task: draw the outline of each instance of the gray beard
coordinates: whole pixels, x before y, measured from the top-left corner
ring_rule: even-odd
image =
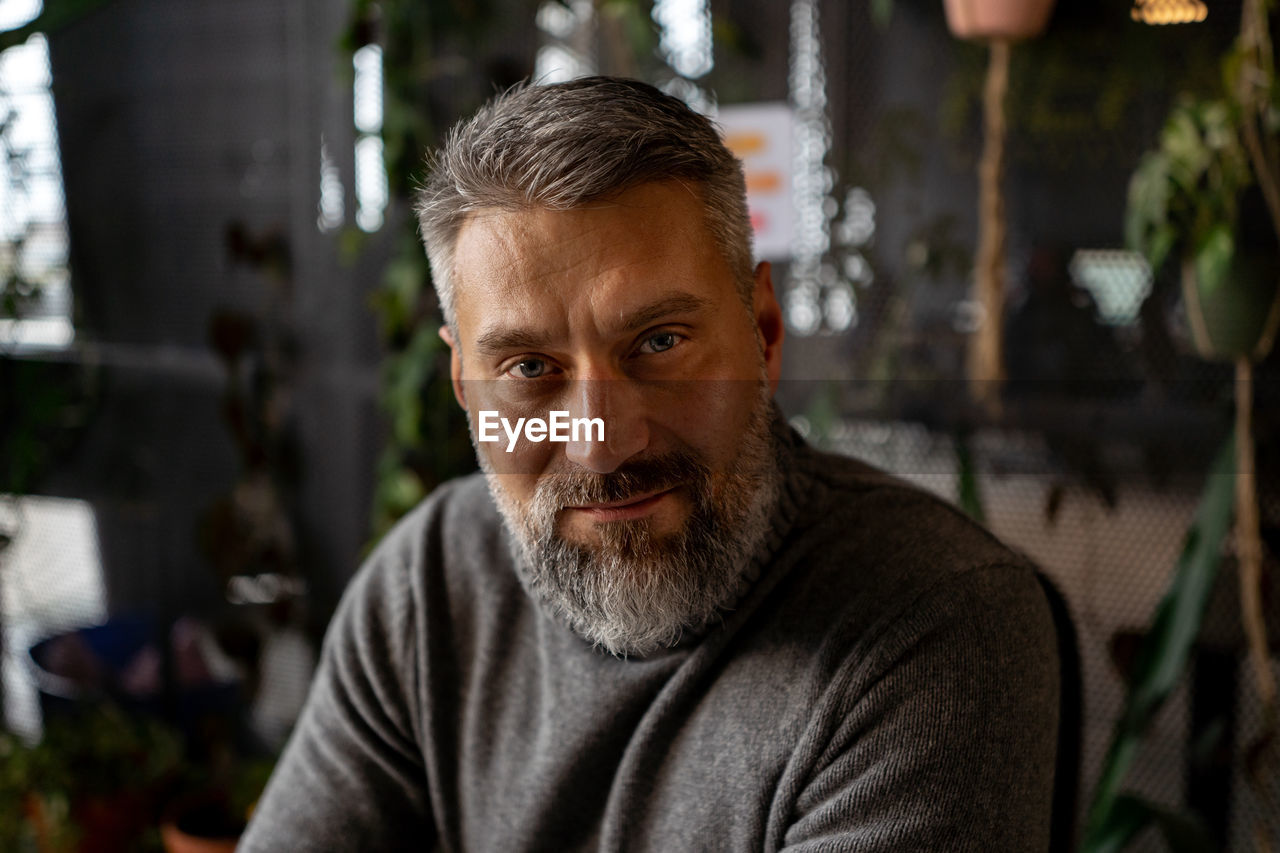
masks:
[[[776,442],[770,426],[774,409],[765,383],[739,452],[726,472],[716,475],[691,451],[677,451],[603,475],[582,471],[548,474],[540,481],[529,507],[518,506],[502,488],[501,479],[479,454],[493,495],[517,546],[516,563],[522,584],[538,604],[587,640],[617,656],[644,656],[678,643],[687,632],[700,632],[741,596],[753,558],[768,534],[781,483]],[[654,534],[648,519],[597,524],[599,542],[587,545],[566,541],[557,530],[557,516],[567,506],[596,501],[611,501],[669,486],[680,486],[693,508],[681,530],[661,537]]]

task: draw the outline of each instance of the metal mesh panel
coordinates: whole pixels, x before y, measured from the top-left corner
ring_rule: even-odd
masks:
[[[1084,799],[1086,803],[1124,695],[1122,663],[1167,585],[1211,455],[1229,427],[1230,371],[1191,355],[1175,284],[1119,250],[1125,182],[1141,151],[1152,143],[1172,92],[1174,63],[1222,50],[1234,29],[1239,3],[1214,4],[1194,50],[1175,27],[1156,40],[1113,4],[1062,4],[1054,26],[1103,51],[1075,57],[1078,67],[1109,62],[1106,44],[1138,37],[1161,58],[1133,80],[1123,109],[1047,133],[1054,117],[1093,116],[1090,90],[1065,92],[1063,102],[1014,119],[1009,142],[1010,378],[1004,423],[975,414],[959,381],[972,318],[968,306],[978,145],[973,101],[983,52],[946,34],[939,4],[900,2],[887,29],[872,25],[865,4],[824,1],[813,6],[827,84],[832,248],[816,269],[849,285],[857,312],[841,333],[789,340],[782,398],[813,440],[884,467],[952,500],[958,496],[957,440],[965,441],[976,462],[988,521],[997,534],[1035,560],[1065,593],[1079,629],[1085,672]],[[99,421],[57,489],[102,501],[99,525],[110,525],[128,564],[106,582],[126,604],[149,599],[171,609],[196,605],[217,591],[194,539],[195,520],[213,493],[231,487],[239,473],[235,450],[217,418],[227,375],[205,346],[209,312],[227,304],[286,315],[302,352],[289,396],[308,468],[296,498],[301,549],[322,602],[331,603],[354,567],[363,539],[377,438],[373,320],[363,309],[381,257],[377,248],[350,268],[337,263],[336,222],[355,218],[351,93],[336,80],[334,42],[346,4],[233,3],[183,4],[119,0],[86,29],[67,33],[61,58],[87,82],[66,92],[62,116],[80,135],[64,142],[67,174],[79,186],[84,312],[109,378]],[[755,52],[738,57],[720,46],[706,83],[722,103],[786,98],[789,9],[762,1],[712,3],[713,14],[738,26]],[[1193,702],[1189,680],[1164,710],[1127,784],[1161,803],[1184,801]],[[1259,724],[1253,687],[1242,667],[1236,680],[1229,839],[1233,848],[1277,800],[1254,795],[1241,776],[1243,754]],[[290,302],[276,304],[264,296],[263,270],[227,253],[228,224],[236,220],[268,255],[272,230],[291,241]],[[1274,359],[1260,371],[1257,394],[1264,524],[1273,531],[1280,516],[1275,488],[1277,369]],[[111,45],[112,73],[83,74],[95,43]],[[1230,626],[1235,614],[1229,563],[1214,618]],[[323,234],[316,226],[322,174],[333,191]],[[1017,53],[1028,80],[1054,56]],[[1080,28],[1087,16],[1113,15],[1115,22]],[[1160,849],[1158,839],[1145,837],[1138,849]]]
[[[955,501],[959,496],[957,439],[972,453],[988,525],[1007,542],[1033,559],[1064,591],[1079,632],[1085,688],[1081,820],[1125,697],[1125,668],[1167,587],[1214,451],[1230,434],[1231,368],[1195,357],[1176,283],[1167,270],[1155,278],[1139,257],[1123,251],[1122,216],[1128,177],[1142,152],[1152,146],[1174,91],[1202,65],[1210,70],[1239,27],[1239,3],[1213,4],[1207,22],[1189,27],[1148,28],[1133,22],[1126,8],[1088,3],[1056,13],[1053,38],[1078,50],[1072,63],[1084,84],[1078,92],[1050,73],[1069,74],[1049,42],[1015,49],[1014,68],[1025,88],[1011,92],[1007,190],[1009,295],[1005,326],[1009,373],[1003,418],[992,420],[971,402],[963,385],[965,345],[971,330],[966,314],[976,214],[977,99],[985,57],[982,48],[953,41],[937,12],[899,3],[888,28],[875,27],[867,14],[825,6],[824,14],[842,25],[823,31],[827,73],[843,96],[830,98],[837,197],[854,186],[875,204],[875,236],[868,255],[875,276],[857,286],[858,322],[835,340],[789,340],[783,398],[796,424],[825,446],[866,459]],[[1158,802],[1215,810],[1214,795],[1188,785],[1195,776],[1222,780],[1228,849],[1247,849],[1252,825],[1276,814],[1275,782],[1260,795],[1246,784],[1243,757],[1261,722],[1240,635],[1233,562],[1227,559],[1194,666],[1158,718],[1124,787]],[[1267,479],[1276,445],[1276,359],[1261,367],[1255,393],[1264,536],[1280,519]],[[1205,715],[1234,712],[1234,730],[1226,733],[1230,767],[1216,777],[1195,765]],[[1164,850],[1164,841],[1148,831],[1132,849]],[[1223,688],[1212,677],[1226,661],[1238,666]],[[1116,59],[1118,39],[1130,40],[1134,57]],[[1128,99],[1123,111],[1107,114],[1109,97]],[[1153,59],[1149,68],[1134,72],[1141,50]],[[1235,703],[1214,693],[1234,689]]]

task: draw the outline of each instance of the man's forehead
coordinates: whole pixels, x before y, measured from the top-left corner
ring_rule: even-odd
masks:
[[[607,277],[626,277],[635,285],[643,282],[643,254],[633,251],[626,240],[600,233],[601,225],[590,217],[576,216],[574,211],[537,210],[487,210],[474,213],[460,230],[454,256],[454,302],[460,318],[483,322],[503,316],[519,319],[532,305],[543,311],[555,308],[566,311],[570,293],[590,282],[600,283]]]
[[[543,207],[525,208],[487,208],[471,212],[460,228],[455,245],[454,278],[464,280],[470,285],[480,276],[549,273],[565,269],[599,252],[604,246],[583,245],[599,239],[606,223],[590,212],[605,209],[600,207],[553,210]]]
[[[705,209],[699,189],[679,181],[662,181],[637,185],[612,195],[567,207],[540,205],[480,208],[469,212],[458,229],[454,252],[459,255],[467,242],[484,244],[486,256],[496,259],[511,258],[517,248],[527,250],[531,238],[541,257],[554,258],[568,254],[580,243],[589,243],[611,229],[624,228],[627,235],[636,238],[668,234],[679,234],[711,245],[711,234],[705,223]]]
[[[542,314],[568,313],[571,307],[590,310],[597,318],[640,309],[644,303],[670,295],[670,290],[700,291],[727,269],[704,221],[701,201],[677,183],[637,187],[617,197],[564,211],[544,208],[486,209],[473,212],[459,229],[453,267],[454,301],[459,321],[473,332],[503,317],[519,319],[526,308],[534,305]]]

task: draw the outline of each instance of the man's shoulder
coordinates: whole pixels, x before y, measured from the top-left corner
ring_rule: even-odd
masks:
[[[438,486],[395,524],[379,544],[377,550],[408,554],[432,546],[449,548],[501,536],[501,521],[483,473],[478,472],[450,480]]]
[[[403,591],[412,590],[415,598],[433,589],[447,588],[449,595],[477,595],[495,582],[504,580],[511,573],[503,570],[510,558],[510,549],[501,518],[482,474],[477,473],[444,482],[406,514],[387,532],[368,557],[352,585]]]
[[[949,501],[932,492],[854,458],[809,449],[799,457],[811,484],[811,499],[801,514],[811,532],[831,538],[833,548],[858,554],[860,563],[893,562],[923,563],[961,571],[970,567],[1000,563],[1027,565],[1027,561]]]
[[[907,614],[928,606],[940,620],[968,619],[976,609],[1023,615],[1033,623],[1043,623],[1047,613],[1032,563],[943,498],[856,459],[806,448],[795,459],[807,488],[791,535],[780,556],[790,563],[788,582],[795,600],[812,613],[825,611],[831,625],[855,625],[868,632],[900,621]]]

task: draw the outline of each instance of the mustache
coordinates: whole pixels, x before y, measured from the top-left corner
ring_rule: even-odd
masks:
[[[646,493],[665,490],[679,486],[692,486],[695,494],[703,492],[711,474],[709,467],[692,451],[682,449],[649,457],[630,460],[615,471],[603,474],[574,467],[551,472],[538,485],[535,499],[538,504],[555,510],[584,504],[618,502]]]

